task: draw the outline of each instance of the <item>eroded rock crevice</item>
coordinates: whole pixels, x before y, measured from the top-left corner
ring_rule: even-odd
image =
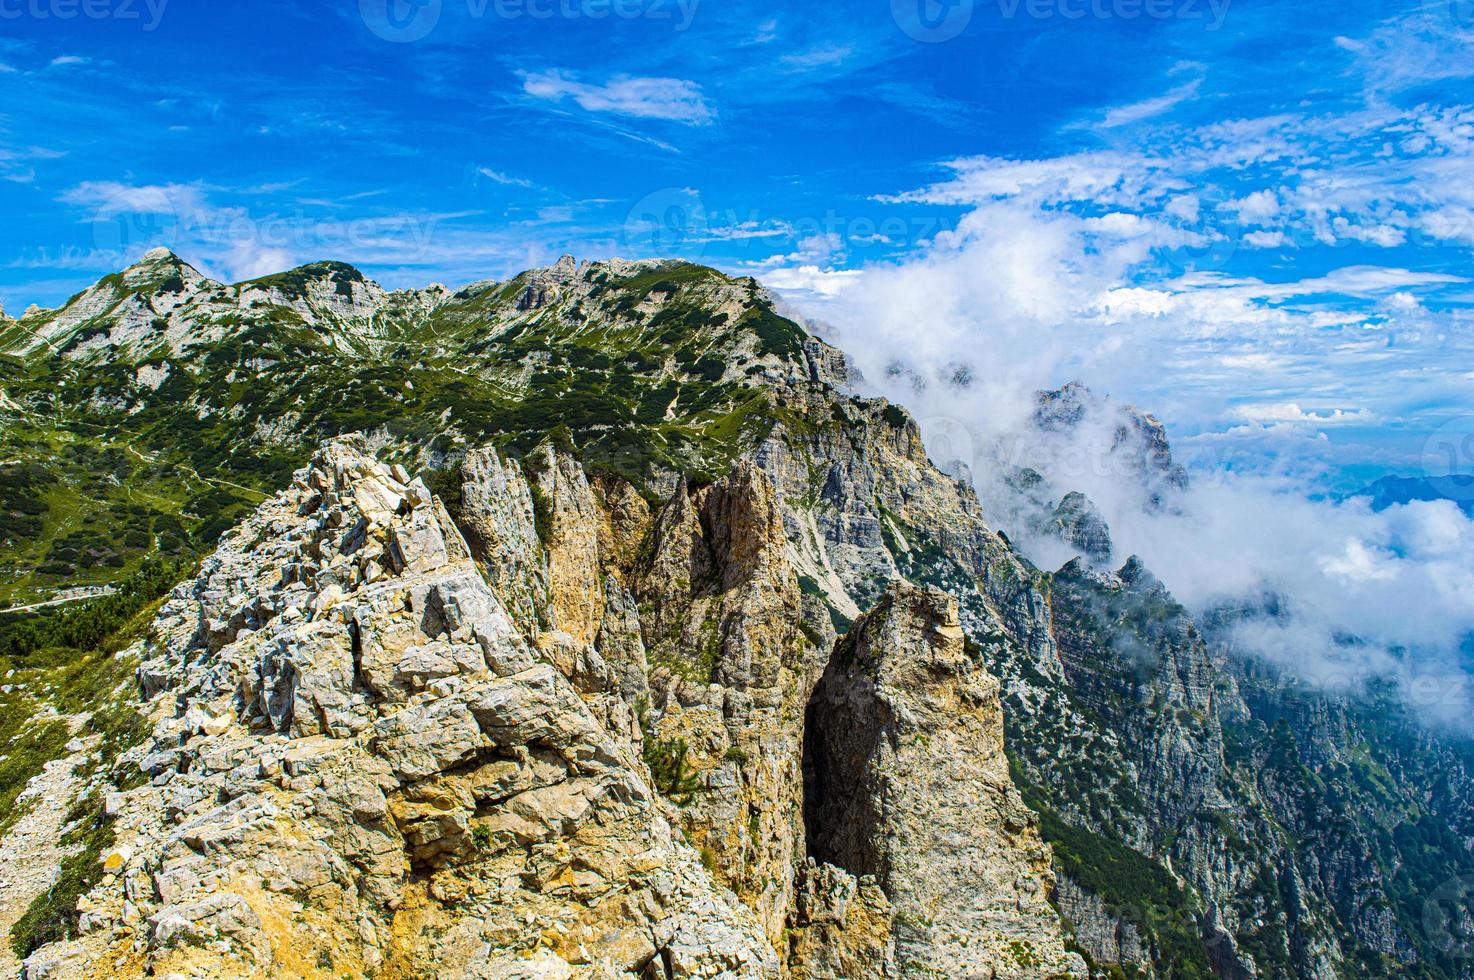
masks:
[[[998,684],[966,651],[956,600],[940,590],[897,581],[838,644],[807,707],[804,737],[806,860],[794,955],[804,976],[861,978],[915,975],[1013,977],[1084,977],[1085,963],[1065,946],[1063,931],[1049,895],[1053,885],[1049,851],[1038,836],[1037,823],[1010,780],[1004,755]]]

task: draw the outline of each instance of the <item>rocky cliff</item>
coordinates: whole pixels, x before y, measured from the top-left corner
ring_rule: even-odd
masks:
[[[155,731],[128,759],[150,777],[146,785],[106,797],[117,841],[101,859],[111,872],[84,899],[78,939],[39,951],[26,964],[35,976],[83,975],[109,963],[115,975],[364,975],[557,976],[655,972],[667,976],[777,976],[778,958],[751,911],[716,886],[651,786],[631,738],[601,723],[567,677],[527,641],[474,564],[461,535],[422,482],[405,480],[350,444],[324,449],[289,490],[267,502],[163,606],[138,675]],[[604,673],[596,654],[584,648],[583,675]]]
[[[164,252],[68,302],[0,326],[5,596],[30,599],[61,583],[122,586],[94,604],[0,623],[7,755],[0,799],[21,799],[25,819],[0,842],[21,868],[0,909],[28,975],[653,977],[1471,976],[1458,943],[1424,928],[1423,900],[1458,875],[1473,833],[1468,751],[1425,731],[1387,700],[1342,701],[1309,691],[1233,647],[1232,621],[1262,610],[1219,610],[1201,625],[1134,559],[1116,568],[1108,528],[1085,496],[1019,471],[1002,475],[1015,494],[1001,514],[1059,537],[1082,555],[1052,574],[1033,567],[988,520],[971,486],[936,469],[904,409],[854,393],[843,355],[779,316],[759,284],[679,263],[562,263],[499,283],[388,294],[349,267],[327,262],[238,286],[212,282]],[[1041,441],[1085,426],[1143,482],[1142,507],[1167,508],[1183,480],[1158,421],[1071,387],[1041,396],[1032,429]]]
[[[858,978],[895,976],[1004,977],[1086,975],[1083,960],[1065,950],[1051,898],[1050,854],[1008,773],[997,681],[967,649],[955,600],[940,591],[897,582],[836,649],[811,700],[805,730],[805,816],[811,856],[803,912],[803,974]]]

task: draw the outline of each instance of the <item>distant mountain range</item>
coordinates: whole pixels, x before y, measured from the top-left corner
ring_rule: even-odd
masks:
[[[1373,510],[1380,512],[1392,506],[1418,501],[1451,500],[1465,513],[1474,517],[1474,477],[1457,476],[1432,479],[1422,477],[1386,476],[1348,495],[1354,498],[1370,498]]]

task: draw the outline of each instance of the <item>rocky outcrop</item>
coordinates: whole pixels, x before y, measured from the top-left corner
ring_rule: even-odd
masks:
[[[582,646],[593,642],[603,615],[604,583],[601,571],[599,529],[602,522],[600,510],[582,466],[568,453],[545,443],[531,461],[533,490],[543,501],[546,525],[541,531],[546,547],[549,584],[549,610],[553,626]]]
[[[1049,850],[1040,840],[1034,816],[1013,787],[1003,749],[1003,725],[997,682],[966,650],[956,602],[937,590],[894,583],[875,611],[863,618],[839,645],[811,701],[805,734],[806,818],[810,853],[821,869],[811,871],[803,923],[825,939],[802,942],[808,976],[891,977],[918,975],[958,977],[1084,977],[1084,963],[1066,950],[1057,914],[1048,897],[1053,884]]]
[[[1060,447],[1067,447],[1066,457],[1077,467],[1082,450],[1098,477],[1108,475],[1131,481],[1148,510],[1169,506],[1174,496],[1189,485],[1186,470],[1174,461],[1164,426],[1153,416],[1130,405],[1117,405],[1076,381],[1055,390],[1037,392],[1032,422],[1034,437],[1030,442],[1030,449],[1041,454],[1041,468],[1068,474],[1070,467],[1050,466],[1049,461],[1059,462]]]
[[[533,494],[520,466],[512,460],[504,461],[493,447],[471,450],[461,464],[460,496],[456,516],[499,601],[523,631],[531,634],[546,624],[549,601],[548,566],[538,535]]]
[[[679,485],[656,514],[616,480],[591,484],[574,457],[545,445],[524,469],[483,448],[462,461],[454,509],[466,536],[423,481],[370,459],[362,441],[328,445],[288,490],[261,507],[161,611],[138,681],[157,722],[151,743],[132,753],[148,783],[109,796],[117,870],[87,897],[86,935],[35,953],[31,972],[66,977],[104,959],[129,964],[117,974],[350,976],[420,971],[479,977],[648,975],[665,977],[890,976],[914,963],[1021,978],[1075,970],[1049,902],[1049,856],[1006,773],[996,683],[964,650],[956,605],[940,593],[897,584],[842,645],[818,700],[809,699],[828,658],[833,629],[816,629],[792,562],[788,505],[764,470],[746,460],[710,486]],[[805,778],[804,760],[853,725],[872,725],[879,704],[899,706],[908,720],[898,752],[858,761],[842,781],[869,794],[847,800]],[[883,863],[837,845],[843,807],[865,826],[882,796],[899,804],[865,844]],[[869,692],[847,691],[856,664],[866,664]],[[830,702],[860,707],[853,720],[816,708]],[[941,880],[971,874],[963,899]]]
[[[743,461],[725,478],[701,490],[680,486],[655,521],[650,558],[640,573],[638,593],[642,605],[656,711],[654,738],[681,746],[703,790],[683,808],[683,825],[725,882],[759,914],[775,944],[779,943],[793,900],[797,859],[802,851],[802,732],[804,704],[818,672],[820,652],[800,632],[800,586],[788,561],[779,497],[765,473]]]
[[[134,755],[149,781],[107,800],[117,836],[117,867],[88,898],[87,936],[34,954],[29,975],[70,976],[89,964],[112,963],[114,976],[177,973],[194,976],[414,974],[478,977],[565,977],[647,973],[668,977],[776,977],[778,960],[752,913],[718,889],[648,783],[634,747],[598,721],[572,686],[523,635],[479,573],[446,512],[418,479],[406,483],[350,443],[325,448],[290,489],[261,507],[164,607],[140,679],[157,722],[151,744]]]
[[[1100,897],[1077,884],[1065,874],[1057,878],[1056,899],[1062,916],[1071,924],[1073,942],[1097,963],[1129,966],[1147,980],[1157,977],[1151,948],[1134,924],[1113,914]]]
[[[1076,549],[1094,565],[1105,566],[1111,561],[1113,547],[1108,525],[1094,504],[1082,493],[1072,492],[1067,494],[1053,512],[1045,529]]]

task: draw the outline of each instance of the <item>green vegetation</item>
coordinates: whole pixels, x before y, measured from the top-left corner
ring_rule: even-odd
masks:
[[[533,507],[535,528],[538,539],[544,548],[548,547],[552,540],[555,528],[555,516],[550,499],[545,491],[540,487],[534,484],[529,484]]]
[[[689,749],[684,738],[656,738],[650,718],[650,707],[648,695],[641,695],[636,704],[637,721],[644,736],[642,752],[643,760],[650,770],[656,789],[665,796],[681,805],[686,805],[702,787],[699,775],[690,769],[687,760]]]
[[[265,290],[276,289],[289,296],[298,297],[307,295],[308,284],[315,279],[325,279],[331,284],[338,295],[351,298],[353,284],[366,282],[365,278],[358,269],[345,263],[334,261],[324,261],[306,265],[287,271],[239,284],[240,289],[256,288]]]
[[[110,773],[114,783],[126,787],[142,777],[137,772],[113,772],[120,754],[145,740],[150,729],[133,700],[135,661],[120,652],[143,636],[165,595],[182,572],[178,567],[152,561],[128,579],[117,593],[81,606],[22,618],[12,613],[0,626],[0,672],[8,676],[10,692],[0,696],[0,742],[6,753],[0,769],[0,829],[3,834],[25,811],[15,803],[26,784],[53,760],[63,758],[72,733],[68,719],[84,719],[76,735],[96,738],[96,746],[78,774]],[[67,818],[69,829],[60,843],[72,853],[63,860],[59,878],[50,890],[35,900],[11,931],[11,947],[22,958],[41,945],[70,937],[77,926],[76,900],[96,883],[102,872],[98,857],[112,843],[113,833],[97,790],[77,800]]]
[[[700,790],[702,786],[699,775],[692,771],[687,764],[688,745],[683,738],[666,739],[646,738],[641,756],[650,769],[656,788],[665,796],[684,805]]]
[[[547,440],[578,453],[590,471],[620,475],[642,490],[655,469],[672,470],[704,482],[724,474],[738,455],[759,443],[786,410],[745,372],[749,352],[801,359],[803,331],[765,305],[751,280],[732,280],[700,266],[675,262],[625,277],[596,273],[591,295],[541,308],[525,309],[526,276],[497,287],[463,291],[428,315],[388,305],[369,332],[356,332],[324,310],[311,324],[296,310],[260,298],[242,305],[230,287],[191,299],[193,314],[219,337],[186,350],[121,348],[98,360],[58,358],[44,348],[24,359],[0,355],[0,384],[21,412],[0,411],[0,526],[0,603],[22,604],[50,598],[61,588],[118,582],[152,555],[176,560],[199,556],[267,494],[281,488],[325,438],[366,430],[419,449],[422,463],[437,466],[473,445],[493,443],[517,459]],[[300,298],[314,279],[345,295],[363,278],[348,265],[320,263],[246,284]],[[728,300],[748,296],[750,307],[739,317],[709,311],[717,290]],[[83,328],[102,335],[114,322],[107,313]],[[184,287],[168,278],[145,289]]]
[[[1079,885],[1101,898],[1110,914],[1134,924],[1143,936],[1150,937],[1158,971],[1177,980],[1214,980],[1216,973],[1212,970],[1196,912],[1196,902],[1166,869],[1119,841],[1066,823],[1038,800],[1025,797],[1040,816],[1042,835],[1052,846],[1059,869]]]
[[[463,472],[463,465],[459,461],[453,465],[444,467],[430,472],[426,480],[428,489],[440,500],[456,525],[464,529]]]
[[[18,958],[23,958],[46,944],[71,939],[75,932],[79,916],[75,908],[78,899],[92,888],[102,876],[100,856],[113,842],[114,836],[110,821],[104,814],[100,800],[93,794],[79,800],[67,815],[66,822],[69,828],[60,841],[62,848],[72,852],[62,859],[59,877],[48,892],[35,900],[10,930],[10,946]]]
[[[58,648],[93,649],[103,646],[144,608],[168,592],[181,577],[183,568],[155,560],[146,562],[112,594],[69,607],[58,607],[32,614],[0,613],[0,663],[29,665],[38,653],[53,651]]]

